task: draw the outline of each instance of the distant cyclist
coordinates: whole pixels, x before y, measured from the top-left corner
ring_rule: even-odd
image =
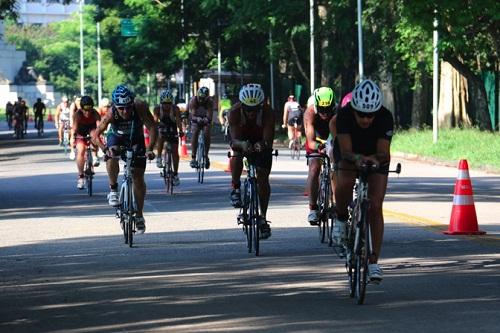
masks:
[[[393,133],[393,118],[391,112],[382,106],[382,94],[377,84],[369,79],[364,79],[353,89],[351,102],[338,112],[336,127],[337,131],[334,154],[335,160],[339,167],[335,192],[337,213],[337,217],[334,222],[333,236],[336,243],[341,245],[346,239],[346,222],[348,218],[348,205],[352,200],[353,188],[357,173],[356,169],[363,163],[370,163],[379,168],[376,172],[371,174],[368,179],[369,189],[368,195],[370,203],[368,212],[372,235],[375,256],[370,258],[368,272],[370,279],[380,281],[383,276],[382,268],[377,264],[381,250],[384,227],[382,208],[387,186],[390,157],[390,146]]]
[[[300,139],[302,134],[301,135],[303,120],[303,114],[302,109],[299,103],[295,99],[295,95],[290,95],[284,105],[283,116],[283,123],[282,127],[288,129],[289,147],[290,148],[296,138]],[[297,124],[296,133],[295,132],[296,137],[294,137],[295,123]]]
[[[154,116],[154,119],[158,126],[157,155],[157,159],[156,163],[158,168],[162,168],[163,163],[162,158],[163,146],[165,141],[170,142],[172,150],[173,169],[174,169],[173,185],[177,187],[180,183],[178,174],[179,160],[179,150],[178,152],[179,136],[183,135],[179,108],[173,103],[174,97],[169,89],[166,89],[161,92],[160,99],[160,104],[155,107],[153,112]]]
[[[271,229],[266,218],[271,189],[269,182],[269,176],[272,165],[272,151],[274,136],[274,126],[275,118],[273,113],[268,106],[264,104],[264,92],[259,84],[247,84],[240,89],[239,96],[239,102],[232,106],[229,113],[229,124],[231,135],[231,147],[237,156],[230,159],[232,180],[231,202],[234,207],[241,207],[241,183],[240,179],[243,167],[243,154],[256,153],[251,156],[257,170],[257,179],[259,196],[261,208],[261,238],[268,238],[271,234]]]
[[[58,131],[58,135],[59,145],[62,146],[63,144],[63,139],[64,125],[67,121],[69,127],[70,119],[70,111],[68,103],[68,98],[66,97],[62,97],[61,103],[57,105],[56,109],[54,122],[55,126]],[[71,135],[71,131],[69,134]]]
[[[313,103],[306,110],[304,116],[304,122],[306,138],[306,152],[309,154],[317,152],[324,152],[331,156],[331,149],[332,145],[329,125],[335,115],[335,108],[336,104],[335,95],[332,89],[328,87],[321,87],[314,90],[313,96]],[[319,159],[315,158],[311,158],[308,162],[309,166],[307,184],[307,191],[309,195],[309,204],[310,212],[308,216],[308,222],[312,225],[317,225],[319,222],[319,216],[317,200],[318,200],[319,177],[321,170],[321,163]],[[332,183],[332,189],[334,188]]]
[[[40,130],[43,130],[43,119],[45,115],[46,109],[46,105],[42,102],[41,98],[37,98],[37,102],[35,102],[33,106],[34,116],[34,126],[37,130],[38,129],[39,121],[40,121],[42,125],[42,129]]]
[[[205,148],[205,166],[199,166],[209,169],[210,165],[210,161],[208,157],[210,147],[212,116],[213,118],[213,102],[209,95],[209,89],[206,87],[201,87],[198,91],[196,96],[193,96],[189,102],[188,107],[191,120],[191,129],[192,137],[191,139],[192,159],[189,165],[193,168],[198,167],[196,159],[196,156],[198,144],[198,136],[201,129],[203,128],[204,132]]]
[[[109,181],[110,191],[108,195],[108,202],[110,206],[115,206],[119,205],[118,186],[119,164],[119,160],[125,152],[121,150],[121,147],[131,147],[135,152],[133,179],[134,192],[137,206],[136,225],[138,234],[145,233],[145,220],[143,216],[143,210],[146,191],[146,185],[144,179],[144,174],[146,166],[146,157],[151,160],[154,159],[154,155],[153,150],[156,140],[157,127],[146,103],[140,100],[134,98],[132,91],[124,85],[118,85],[112,93],[112,109],[103,117],[94,134],[93,138],[93,142],[98,145],[106,154],[105,158]],[[150,137],[149,147],[145,147],[143,124],[149,129]],[[99,140],[100,135],[105,132],[109,124],[111,125],[106,138],[106,145]]]
[[[186,134],[188,131],[189,116],[189,112],[187,106],[187,105],[184,99],[179,99],[178,103],[176,104],[179,109],[182,126],[182,131]]]
[[[87,148],[85,138],[89,135],[93,135],[101,118],[98,112],[94,108],[94,101],[90,96],[82,96],[80,104],[81,108],[75,112],[72,130],[72,143],[71,145],[76,147],[77,156],[76,157],[76,163],[78,172],[77,189],[84,189],[85,185],[84,171],[86,148]],[[97,155],[97,146],[93,144],[94,148],[94,165],[95,167],[99,166],[99,159]]]

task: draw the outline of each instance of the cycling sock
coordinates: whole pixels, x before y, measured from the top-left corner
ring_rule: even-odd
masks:
[[[318,210],[318,208],[319,208],[317,204],[309,204],[310,211],[311,210]]]
[[[110,186],[109,186],[111,191],[116,191],[118,187],[118,186],[117,182],[116,184],[110,184]]]

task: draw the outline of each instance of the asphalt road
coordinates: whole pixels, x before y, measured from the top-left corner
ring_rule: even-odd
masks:
[[[244,237],[235,220],[237,212],[229,206],[229,175],[222,171],[226,161],[224,144],[215,144],[211,154],[213,168],[206,174],[205,184],[199,185],[187,162],[181,162],[181,185],[174,196],[166,196],[158,171],[153,163],[147,165],[148,193],[145,206],[147,233],[136,237],[134,249],[126,246],[113,210],[106,203],[107,183],[104,165],[98,168],[95,185],[95,195],[91,198],[76,189],[76,167],[55,144],[54,132],[38,139],[31,132],[26,140],[17,141],[0,132],[0,332],[312,332],[498,332],[500,325],[500,221],[500,176],[475,172],[474,189],[480,227],[489,233],[484,237],[448,236],[441,234],[449,218],[456,169],[439,166],[430,166],[403,160],[404,173],[398,178],[391,176],[386,203],[386,229],[381,264],[386,275],[380,286],[369,285],[365,305],[359,307],[348,295],[344,263],[335,256],[331,248],[319,243],[316,229],[307,225],[307,199],[303,196],[306,173],[304,161],[291,161],[285,149],[274,163],[271,181],[273,191],[268,216],[272,223],[272,238],[261,243],[262,257],[256,257],[246,252]]]

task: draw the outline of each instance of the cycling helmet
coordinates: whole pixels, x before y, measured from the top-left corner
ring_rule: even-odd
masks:
[[[314,90],[314,94],[315,106],[318,107],[329,107],[333,105],[331,104],[335,104],[335,95],[332,89],[328,87],[321,87]]]
[[[365,79],[356,85],[352,93],[352,98],[350,102],[351,105],[355,110],[366,113],[370,113],[378,111],[382,105],[382,94],[377,84],[369,79]]]
[[[130,90],[124,85],[118,85],[114,90],[112,93],[112,100],[115,106],[118,107],[124,107],[132,104],[134,100],[134,96],[131,90]]]
[[[205,98],[209,96],[209,88],[202,86],[204,87],[200,87],[197,93],[197,96],[201,98]]]
[[[160,103],[172,103],[173,101],[173,96],[170,90],[169,89],[165,89],[161,92],[160,97]]]
[[[94,107],[94,103],[93,99],[89,96],[87,95],[85,95],[81,97],[80,104],[81,108],[85,110],[90,110]]]
[[[239,95],[239,99],[241,103],[247,106],[256,106],[261,104],[264,100],[264,93],[262,89],[260,84],[255,84],[249,83],[251,84],[244,85],[240,90]]]

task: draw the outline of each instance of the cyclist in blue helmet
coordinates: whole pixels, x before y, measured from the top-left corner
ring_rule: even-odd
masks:
[[[118,85],[112,93],[112,106],[110,111],[102,119],[93,135],[93,142],[99,146],[105,154],[104,160],[106,161],[110,188],[110,192],[108,195],[108,204],[116,207],[119,203],[118,192],[118,185],[119,165],[118,161],[122,155],[122,147],[131,147],[135,150],[134,169],[134,190],[137,207],[137,212],[136,225],[138,234],[144,233],[145,229],[145,220],[143,216],[143,212],[144,200],[146,192],[146,185],[144,181],[144,174],[146,166],[146,157],[151,160],[155,157],[153,150],[156,140],[157,127],[147,103],[141,100],[135,98],[133,93],[129,88],[124,85]],[[150,142],[147,148],[145,144],[143,128],[144,124],[148,129],[150,134]],[[110,124],[105,145],[99,138],[107,129]]]

